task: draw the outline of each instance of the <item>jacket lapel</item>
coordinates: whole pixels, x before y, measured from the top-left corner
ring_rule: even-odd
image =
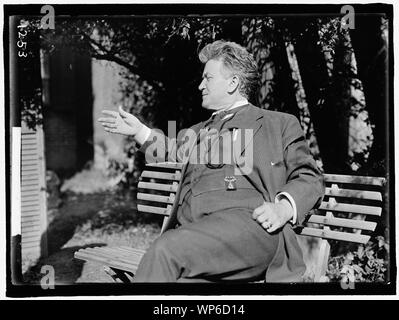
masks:
[[[180,194],[181,192],[182,181],[187,170],[188,165],[191,154],[192,153],[199,135],[200,131],[204,126],[206,122],[201,122],[190,128],[195,131],[195,139],[193,139],[191,143],[188,147],[189,153],[189,157],[185,160],[187,160],[183,165],[181,171],[181,176],[176,193],[176,196],[173,204],[171,209],[169,218],[166,224],[163,225],[161,232],[162,233],[167,230],[172,228],[176,225],[177,221],[177,212]]]
[[[245,135],[245,144],[241,146],[241,156],[250,143],[252,143],[255,136],[259,131],[262,126],[263,113],[262,115],[259,108],[256,108],[249,104],[246,109],[234,115],[232,119],[228,121],[224,127],[224,129],[230,130],[235,129],[241,129],[242,133],[246,130],[250,130],[253,132],[249,136],[249,140]]]

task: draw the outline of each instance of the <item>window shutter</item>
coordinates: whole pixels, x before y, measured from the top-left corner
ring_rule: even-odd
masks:
[[[33,259],[47,255],[47,240],[46,231],[47,227],[46,178],[44,151],[44,142],[43,131],[41,127],[37,127],[36,131],[29,129],[24,125],[22,125],[21,133],[21,252],[22,257],[28,255]]]

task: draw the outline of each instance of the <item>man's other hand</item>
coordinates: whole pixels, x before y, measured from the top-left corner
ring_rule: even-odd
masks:
[[[283,199],[278,203],[264,202],[261,206],[256,208],[253,212],[252,216],[267,232],[271,233],[283,227],[288,221],[292,219],[293,215],[293,209],[291,205],[287,199]]]
[[[134,136],[143,128],[143,124],[139,121],[137,117],[123,110],[121,106],[119,106],[118,112],[109,110],[103,110],[102,113],[110,117],[104,117],[97,119],[102,125],[105,131],[112,133],[115,133],[125,135]]]

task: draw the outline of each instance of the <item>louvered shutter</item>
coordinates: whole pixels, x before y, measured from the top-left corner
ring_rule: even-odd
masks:
[[[21,251],[22,257],[28,255],[33,258],[47,255],[47,239],[46,235],[47,223],[45,166],[44,151],[44,141],[42,128],[39,128],[35,131],[29,129],[23,125],[21,132],[21,226]]]

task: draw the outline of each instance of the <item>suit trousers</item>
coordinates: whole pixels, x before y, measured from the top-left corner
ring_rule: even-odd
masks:
[[[279,239],[278,233],[270,234],[259,225],[252,217],[253,210],[249,208],[231,208],[226,210],[221,210],[207,214],[163,233],[150,247],[143,257],[134,278],[134,282],[184,282],[255,281],[264,279],[267,267],[271,262],[276,252]]]

